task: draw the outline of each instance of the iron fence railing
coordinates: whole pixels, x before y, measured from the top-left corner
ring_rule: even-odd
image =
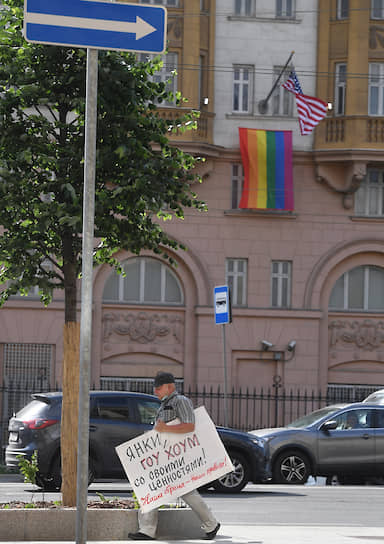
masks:
[[[359,401],[380,386],[361,386],[355,387],[336,386],[328,385],[327,392],[302,390],[285,390],[277,381],[270,389],[233,389],[227,393],[226,400],[221,387],[201,388],[183,388],[182,381],[176,385],[178,390],[190,397],[195,407],[204,405],[216,425],[224,425],[227,420],[229,427],[245,431],[256,429],[283,426],[303,415],[326,405],[341,402],[345,403]],[[18,384],[8,384],[0,387],[0,464],[4,463],[5,448],[8,441],[8,424],[10,417],[30,401],[32,392],[43,392],[47,390],[35,384],[33,388],[27,388]],[[101,387],[105,390],[133,390],[152,393],[152,385],[143,380],[143,384],[116,381],[110,383],[104,382]],[[49,390],[60,390],[59,385]]]

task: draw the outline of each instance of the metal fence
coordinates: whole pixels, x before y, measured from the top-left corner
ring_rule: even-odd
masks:
[[[380,388],[379,386],[360,386],[356,387],[334,386],[330,385],[325,394],[320,391],[297,390],[288,390],[281,388],[277,382],[269,389],[252,390],[234,389],[227,393],[226,399],[220,387],[196,389],[196,388],[183,389],[183,385],[181,381],[177,386],[178,390],[188,396],[196,407],[204,405],[216,425],[224,425],[226,421],[230,427],[245,431],[263,428],[283,426],[303,415],[326,405],[338,402],[353,402],[362,400],[371,392]],[[30,393],[39,391],[43,392],[47,390],[43,387],[27,388],[18,384],[9,384],[0,388],[0,464],[4,462],[5,449],[8,439],[8,424],[10,417],[31,400]],[[102,389],[107,390],[128,390],[152,393],[152,382],[139,384],[135,382],[131,384],[116,381],[109,383],[102,383]],[[57,387],[49,390],[61,390]]]
[[[216,425],[224,425],[226,421],[229,427],[245,431],[274,427],[281,427],[310,412],[333,403],[345,403],[361,401],[371,392],[371,388],[362,390],[360,394],[356,394],[356,390],[347,391],[329,387],[325,394],[320,391],[294,390],[288,390],[281,388],[273,387],[269,389],[252,390],[232,389],[225,400],[224,393],[219,389],[187,390],[185,394],[193,400],[195,407],[204,405]]]

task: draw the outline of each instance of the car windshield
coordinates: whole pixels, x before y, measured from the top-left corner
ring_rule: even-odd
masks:
[[[310,425],[321,419],[331,413],[335,412],[335,406],[328,407],[330,406],[317,410],[298,419],[287,425],[287,427],[304,428]]]

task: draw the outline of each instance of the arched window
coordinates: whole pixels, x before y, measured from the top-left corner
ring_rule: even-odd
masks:
[[[135,258],[127,260],[123,265],[125,276],[112,272],[105,285],[103,295],[103,301],[137,304],[152,304],[183,305],[183,294],[181,286],[174,272],[164,263],[156,259],[143,257],[144,258]]]
[[[329,304],[329,309],[334,310],[382,311],[384,311],[384,269],[376,266],[360,266],[350,270],[342,275],[336,282],[331,293]]]

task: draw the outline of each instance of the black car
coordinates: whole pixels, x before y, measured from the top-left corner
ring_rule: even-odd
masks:
[[[152,428],[159,405],[159,400],[154,396],[140,393],[107,391],[91,391],[90,399],[89,481],[100,478],[111,478],[122,479],[126,477],[119,459],[115,451],[116,446],[141,434]],[[32,394],[33,400],[17,413],[9,422],[9,441],[6,450],[6,466],[17,467],[19,454],[31,460],[33,452],[38,451],[38,469],[37,484],[45,489],[59,489],[61,485],[60,428],[62,392]],[[219,492],[240,492],[248,482],[258,483],[267,480],[270,476],[263,441],[249,433],[226,428],[218,427],[218,431],[236,470],[211,484]]]

